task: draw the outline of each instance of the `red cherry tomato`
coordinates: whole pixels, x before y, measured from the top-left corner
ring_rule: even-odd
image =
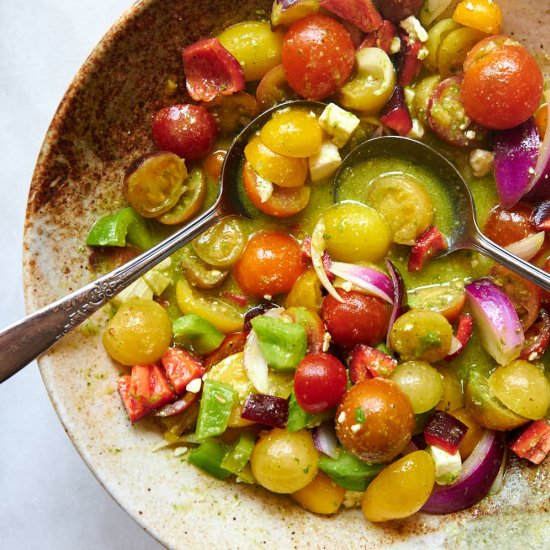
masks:
[[[523,203],[519,203],[510,209],[504,209],[499,206],[495,207],[490,213],[484,225],[484,232],[487,237],[502,246],[506,246],[537,233],[537,229],[531,219],[533,210],[531,206]]]
[[[286,217],[294,215],[302,210],[307,206],[310,196],[310,187],[305,185],[297,187],[283,187],[273,184],[273,192],[267,200],[263,201],[259,192],[257,174],[248,161],[245,161],[243,175],[243,181],[246,193],[254,206],[266,214],[276,217]]]
[[[333,94],[351,75],[355,63],[354,46],[351,36],[344,26],[328,16],[316,14],[300,19],[293,24],[286,33],[282,51],[282,62],[288,83],[294,91],[303,97],[316,100],[325,98]]]
[[[343,304],[331,296],[326,296],[322,305],[321,316],[334,342],[345,347],[350,347],[360,344],[366,344],[370,346],[376,346],[386,337],[391,313],[390,305],[378,297],[355,291],[348,292],[338,288],[337,293],[344,299]]]
[[[468,116],[477,123],[490,129],[507,129],[515,127],[524,122],[535,113],[540,104],[543,92],[543,76],[539,65],[530,53],[519,45],[506,42],[505,37],[494,37],[482,41],[470,51],[464,65],[465,73],[461,91],[461,99]]]
[[[346,389],[347,381],[346,369],[342,363],[332,355],[325,353],[313,353],[305,356],[296,369],[294,380],[294,392],[299,405],[306,411],[314,414],[326,411],[338,405],[342,398]]]
[[[275,231],[263,231],[253,235],[247,244],[241,256],[234,267],[234,275],[241,289],[247,294],[258,297],[289,292],[296,280],[305,269],[300,257],[300,244],[290,235]]]
[[[410,439],[414,423],[414,413],[409,399],[393,381],[378,377],[361,381],[350,388],[346,393],[336,413],[336,432],[339,440],[345,448],[369,463],[379,463],[389,461],[402,451]]]
[[[189,163],[204,158],[213,146],[218,134],[217,124],[213,116],[203,106],[185,104],[167,107],[157,112],[154,117],[152,127],[153,138],[158,148],[162,150],[172,152],[183,158]]]

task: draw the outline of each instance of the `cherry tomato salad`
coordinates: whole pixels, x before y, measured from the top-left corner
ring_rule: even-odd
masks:
[[[471,185],[487,237],[550,272],[550,250],[545,236],[550,227],[550,137],[542,72],[535,58],[512,37],[501,34],[502,12],[494,0],[275,0],[270,20],[244,21],[182,48],[185,91],[173,80],[166,81],[167,106],[152,115],[151,134],[157,149],[129,166],[122,188],[128,206],[97,219],[87,238],[95,271],[109,270],[146,249],[209,206],[217,195],[222,162],[233,137],[256,115],[288,99],[303,98],[325,102],[325,109],[279,108],[245,146],[238,188],[251,218],[226,217],[114,298],[103,341],[109,356],[125,369],[117,388],[131,423],[150,417],[163,429],[164,447],[215,478],[257,484],[275,493],[287,494],[312,513],[333,514],[345,507],[358,507],[372,523],[403,518],[420,511],[443,514],[467,508],[501,487],[509,454],[539,465],[550,451],[550,388],[546,348],[550,339],[549,297],[534,284],[472,252],[457,252],[447,258],[433,259],[446,249],[450,214],[429,174],[418,164],[375,158],[350,170],[350,184],[333,195],[332,180],[345,155],[361,142],[380,135],[395,134],[429,142],[457,165]]]

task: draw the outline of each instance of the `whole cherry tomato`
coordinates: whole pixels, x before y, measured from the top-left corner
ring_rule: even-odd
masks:
[[[325,297],[322,305],[321,316],[334,342],[345,347],[351,347],[357,344],[366,344],[372,346],[376,346],[386,337],[391,311],[390,305],[378,297],[355,291],[345,291],[338,288],[337,293],[344,299],[343,303],[338,301],[330,295]]]
[[[410,400],[395,383],[389,380],[378,377],[364,380],[354,385],[346,392],[342,401],[336,412],[336,432],[339,440],[345,448],[369,463],[379,463],[389,461],[402,451],[410,439],[414,423],[414,414]]]
[[[507,42],[505,37],[498,37],[485,38],[470,51],[464,64],[465,72],[461,90],[461,100],[468,116],[482,126],[493,129],[507,129],[515,127],[524,122],[535,113],[540,104],[543,92],[543,77],[540,67],[532,55],[519,45]]]
[[[290,291],[294,283],[304,270],[300,255],[300,247],[297,241],[290,235],[275,231],[263,231],[253,235],[247,244],[241,256],[234,267],[234,274],[239,285],[244,292],[253,296],[260,297],[267,295],[274,295]]]
[[[339,404],[346,390],[347,380],[346,370],[343,364],[332,355],[325,353],[312,353],[305,356],[296,369],[294,380],[294,392],[299,405],[306,411],[310,413],[320,413],[326,411]]]
[[[294,91],[303,97],[317,100],[325,98],[333,94],[351,75],[355,63],[354,46],[351,36],[344,26],[328,16],[316,14],[300,19],[291,25],[285,36],[282,52],[282,62],[288,83]]]
[[[537,233],[537,230],[531,219],[533,210],[531,206],[524,203],[518,203],[510,209],[504,209],[500,206],[495,207],[490,213],[484,225],[483,231],[485,235],[496,243],[502,246],[506,246],[511,244]]]
[[[183,158],[189,163],[204,158],[213,146],[218,134],[218,128],[215,120],[211,113],[202,106],[184,104],[167,107],[157,112],[153,118],[152,129],[154,141],[159,149],[174,153]]]

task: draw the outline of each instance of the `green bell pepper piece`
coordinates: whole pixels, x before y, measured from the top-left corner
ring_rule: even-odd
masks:
[[[236,401],[238,394],[230,385],[210,379],[204,381],[196,428],[196,438],[203,439],[221,434],[226,430],[231,411]]]
[[[221,467],[221,462],[226,454],[226,446],[219,440],[208,438],[200,446],[189,452],[188,459],[189,462],[205,471],[218,479],[224,479],[230,476],[231,472]]]
[[[195,314],[187,314],[173,321],[173,331],[175,342],[179,345],[191,349],[200,355],[205,355],[210,353],[219,347],[225,338],[224,334],[208,321]]]
[[[255,438],[251,433],[243,432],[240,436],[238,441],[229,447],[221,463],[221,467],[235,474],[239,474],[248,462],[250,458],[255,445]]]
[[[86,244],[89,246],[110,246],[123,247],[127,245],[127,240],[133,245],[142,250],[145,250],[153,246],[154,242],[149,232],[146,221],[131,207],[126,207],[114,213],[102,217],[97,220],[92,227],[87,238]]]
[[[289,406],[289,412],[287,424],[287,430],[290,432],[295,432],[305,428],[312,428],[321,424],[322,422],[330,420],[334,417],[334,409],[324,412],[315,414],[306,412],[305,410],[301,408],[296,399],[294,392],[293,390],[290,395]]]
[[[270,367],[276,371],[288,371],[295,370],[298,365],[307,352],[307,343],[306,332],[303,326],[297,323],[290,323],[277,318],[273,318],[261,315],[252,319],[251,323],[254,331],[257,335],[261,352]]]
[[[352,491],[364,491],[377,474],[387,465],[383,464],[369,464],[344,450],[341,450],[340,455],[335,459],[321,454],[319,461],[319,468],[331,478],[334,483]]]

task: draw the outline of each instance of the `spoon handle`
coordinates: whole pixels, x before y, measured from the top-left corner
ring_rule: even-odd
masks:
[[[506,267],[532,282],[547,291],[550,291],[550,274],[511,253],[484,236],[481,232],[477,232],[471,243],[472,248],[486,255],[500,264]]]
[[[0,383],[6,380],[48,349],[63,336],[79,325],[116,295],[149,270],[223,217],[224,213],[221,207],[217,204],[203,214],[160,243],[125,264],[78,290],[31,314],[0,332]]]

